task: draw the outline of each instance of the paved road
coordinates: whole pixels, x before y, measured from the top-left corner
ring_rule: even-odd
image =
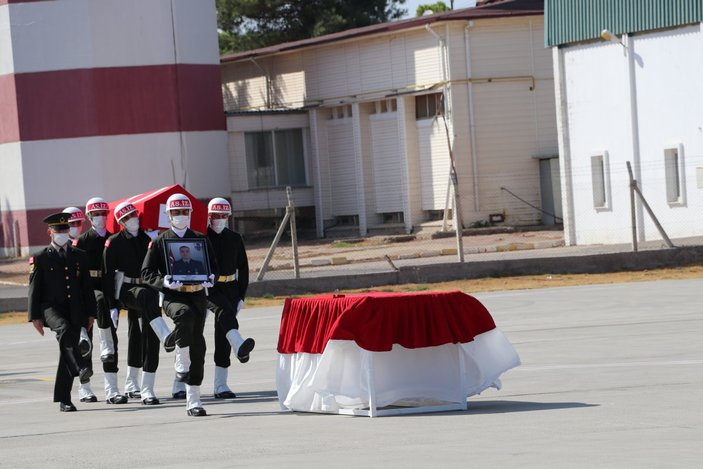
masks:
[[[247,467],[266,468],[297,467],[411,467],[505,467],[648,468],[699,467],[703,457],[703,402],[700,398],[703,387],[703,318],[699,304],[703,279],[605,285],[477,294],[521,356],[524,365],[503,375],[503,390],[489,390],[469,400],[468,411],[393,417],[370,418],[281,412],[276,399],[274,376],[280,307],[243,310],[241,328],[257,338],[257,347],[249,365],[233,364],[231,381],[240,398],[227,403],[205,398],[208,418],[187,417],[183,402],[166,401],[162,406],[78,404],[79,412],[62,415],[50,399],[57,352],[53,334],[41,337],[27,324],[0,327],[0,467]],[[169,395],[172,357],[164,353],[155,389],[161,398]],[[211,393],[212,363],[207,363],[204,393]],[[94,390],[99,391],[100,371],[94,379]],[[211,361],[212,338],[207,339]],[[125,326],[119,330],[124,343]]]

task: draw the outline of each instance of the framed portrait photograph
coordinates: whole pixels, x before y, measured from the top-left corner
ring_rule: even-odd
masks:
[[[206,238],[173,238],[171,239],[164,239],[164,244],[166,260],[166,266],[167,274],[171,275],[174,281],[179,281],[185,284],[199,284],[208,280],[211,270],[208,259]]]

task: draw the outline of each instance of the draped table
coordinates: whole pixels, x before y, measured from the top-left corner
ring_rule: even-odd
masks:
[[[490,314],[478,300],[460,291],[423,293],[375,293],[352,295],[331,295],[286,300],[282,316],[277,349],[279,354],[276,377],[278,395],[281,408],[298,411],[374,416],[405,413],[466,409],[467,398],[492,386],[500,389],[500,374],[520,364],[517,352],[495,324]]]

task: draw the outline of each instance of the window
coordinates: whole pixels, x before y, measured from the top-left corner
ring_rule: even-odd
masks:
[[[303,137],[302,129],[287,129],[282,130],[259,132],[245,132],[245,145],[249,188],[256,188],[282,186],[295,186],[306,185],[306,178]]]
[[[440,116],[444,114],[444,106],[442,93],[433,93],[431,94],[420,95],[415,97],[416,111],[416,120],[431,118],[436,116]]]
[[[373,106],[370,114],[379,114],[393,112],[397,112],[397,102],[395,98],[391,98],[373,102]]]
[[[683,176],[683,167],[682,163],[683,149],[681,145],[671,148],[666,148],[664,151],[665,175],[666,195],[668,204],[680,204],[684,202],[683,197],[683,190],[682,186]]]
[[[608,170],[608,156],[606,151],[601,154],[591,156],[592,187],[593,193],[593,206],[597,209],[608,209],[610,204],[609,195]]]

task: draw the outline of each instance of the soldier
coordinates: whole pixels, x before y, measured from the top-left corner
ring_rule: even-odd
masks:
[[[163,341],[165,350],[169,352],[174,350],[176,336],[169,329],[161,314],[157,292],[145,285],[141,278],[141,267],[151,239],[140,227],[138,210],[131,202],[122,202],[115,207],[114,216],[123,229],[109,238],[105,244],[103,289],[112,315],[116,316],[120,305],[128,310],[129,330],[128,364],[131,369],[142,369],[140,395],[143,405],[156,405],[161,403],[154,393],[155,374],[159,363],[159,342]],[[111,384],[116,387],[116,375],[110,376]],[[148,323],[152,327],[140,327]],[[108,377],[106,372],[106,387]]]
[[[185,245],[179,248],[179,252],[181,257],[179,260],[175,261],[172,267],[172,275],[196,275],[205,273],[204,265],[201,262],[191,258],[190,247]]]
[[[102,255],[106,239],[111,235],[106,229],[106,217],[109,210],[108,203],[102,197],[93,197],[86,204],[85,210],[88,218],[91,223],[91,228],[73,240],[73,246],[84,250],[88,254],[90,282],[93,289],[97,311],[98,336],[101,346],[101,360],[103,364],[103,369],[106,373],[114,364],[114,351],[111,355],[105,352],[108,342],[116,341],[116,334],[113,340],[110,329],[111,320],[105,299],[102,290]],[[82,381],[79,393],[81,402],[97,402],[97,399],[90,389],[89,384]],[[106,395],[106,402],[111,403],[125,403],[126,399],[122,395],[113,399]],[[92,369],[92,356],[89,364]],[[75,211],[70,220],[75,218]]]
[[[175,322],[176,346],[175,369],[177,379],[186,384],[187,414],[193,416],[203,416],[207,415],[200,398],[200,386],[203,379],[206,345],[203,333],[207,312],[207,288],[213,287],[214,273],[210,274],[208,280],[196,285],[184,285],[178,281],[174,281],[168,270],[168,259],[165,252],[166,240],[183,238],[200,239],[207,243],[208,261],[213,271],[217,270],[211,247],[203,234],[192,231],[189,227],[192,205],[190,199],[182,194],[173,194],[167,199],[166,208],[171,227],[162,233],[151,242],[142,267],[142,278],[151,286],[164,294],[163,307],[166,313]]]
[[[69,237],[75,248],[76,242],[82,231],[82,228],[85,217],[82,211],[76,207],[68,207],[63,210],[63,213],[69,214],[68,225],[69,223]],[[97,402],[97,398],[91,388],[89,378],[88,380],[80,382],[79,393],[79,398],[81,402]],[[92,327],[88,333],[88,335],[91,345],[91,354],[88,358],[89,366],[92,370],[92,354],[93,332]],[[86,250],[83,246],[81,249]]]
[[[219,276],[213,289],[209,290],[208,307],[215,315],[215,351],[214,355],[215,369],[214,394],[215,398],[224,399],[237,397],[227,385],[228,370],[230,364],[230,354],[233,349],[237,358],[243,364],[249,360],[249,354],[255,346],[255,341],[251,338],[243,339],[239,332],[238,313],[242,307],[249,281],[249,271],[247,253],[241,236],[227,227],[228,219],[231,215],[231,205],[223,198],[213,198],[208,205],[208,213],[209,223],[207,235],[214,249],[214,256],[218,264]]]
[[[78,376],[81,381],[89,379],[93,372],[84,357],[89,353],[89,348],[82,348],[80,336],[82,329],[92,329],[96,311],[95,299],[90,282],[88,260],[87,254],[83,251],[70,246],[69,237],[68,213],[55,213],[42,220],[49,226],[48,232],[51,237],[51,244],[35,256],[30,258],[31,271],[29,279],[28,312],[29,319],[40,335],[44,335],[43,327],[48,326],[56,335],[59,346],[60,354],[54,389],[54,402],[59,402],[61,412],[77,411],[71,400],[71,390],[74,378]]]

